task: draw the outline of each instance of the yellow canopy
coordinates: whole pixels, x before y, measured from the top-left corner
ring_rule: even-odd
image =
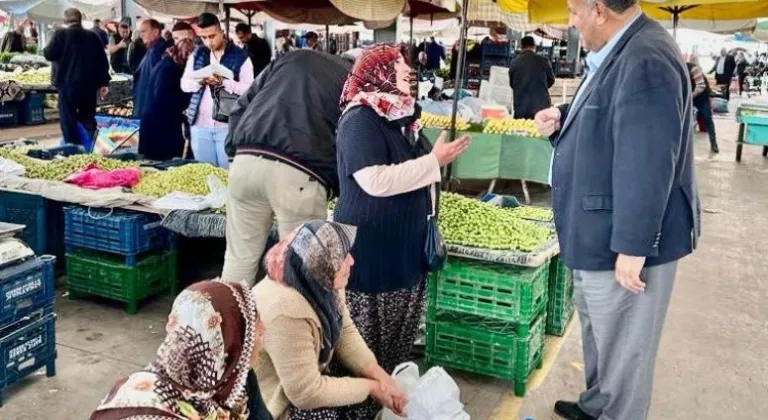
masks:
[[[687,20],[738,20],[768,17],[768,1],[764,0],[642,0],[641,5],[644,12],[649,16],[657,20],[669,20],[675,7],[679,7],[679,18]],[[564,24],[568,23],[568,12],[566,0],[498,0],[498,4],[503,10],[514,13],[528,13],[530,21],[535,23]]]

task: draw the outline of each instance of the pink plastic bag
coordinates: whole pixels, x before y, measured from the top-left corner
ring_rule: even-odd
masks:
[[[91,163],[81,171],[73,174],[66,178],[65,182],[74,184],[84,188],[92,189],[96,189],[116,187],[132,187],[140,181],[141,173],[138,168],[130,168],[118,169],[111,171],[107,171],[100,169],[96,164]]]

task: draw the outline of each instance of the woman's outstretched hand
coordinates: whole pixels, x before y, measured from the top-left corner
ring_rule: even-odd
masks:
[[[446,131],[443,131],[433,147],[432,152],[438,160],[440,166],[443,167],[449,164],[459,157],[463,153],[466,151],[470,144],[470,137],[466,134],[456,139],[452,142],[448,143],[446,141],[448,135]]]

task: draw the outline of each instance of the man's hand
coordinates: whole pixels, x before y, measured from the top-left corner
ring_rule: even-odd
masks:
[[[640,275],[646,261],[646,257],[638,257],[619,254],[616,263],[615,273],[616,279],[621,285],[623,287],[632,293],[639,293],[644,292],[646,286],[644,282],[641,280]]]
[[[109,87],[105,86],[100,89],[99,94],[101,100],[105,100],[107,96],[109,93]]]
[[[538,130],[543,136],[549,137],[561,129],[561,113],[558,107],[552,107],[536,113],[534,120]]]
[[[446,139],[448,135],[447,132],[443,131],[433,147],[432,152],[437,159],[440,166],[443,167],[449,164],[459,157],[463,153],[464,153],[470,144],[470,138],[468,135],[464,135],[450,143],[446,143]]]
[[[120,49],[124,49],[128,47],[128,44],[124,41],[126,40],[121,40],[117,45]]]
[[[215,87],[221,86],[223,82],[223,78],[219,76],[215,75],[210,77],[206,78],[201,81],[201,84],[210,86]]]

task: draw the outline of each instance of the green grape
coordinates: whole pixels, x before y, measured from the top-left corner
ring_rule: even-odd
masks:
[[[493,250],[517,250],[525,252],[529,252],[538,248],[553,237],[554,232],[550,229],[522,219],[517,217],[508,210],[459,195],[451,193],[442,193],[440,200],[440,210],[438,222],[442,235],[447,243],[471,247]]]
[[[228,177],[228,172],[224,169],[218,168],[209,164],[201,163],[197,164],[189,164],[166,171],[150,172],[144,174],[140,182],[132,189],[136,193],[143,194],[155,197],[161,197],[173,192],[181,192],[195,195],[204,196],[210,193],[207,182],[208,175],[215,175],[226,184]]]
[[[506,209],[515,216],[523,219],[547,222],[551,221],[553,218],[553,213],[552,209],[547,208],[543,208],[528,206],[522,206]]]
[[[49,180],[62,181],[72,174],[82,169],[92,163],[96,164],[100,168],[109,171],[122,168],[138,167],[138,162],[127,162],[119,160],[107,158],[101,155],[95,154],[86,154],[74,155],[64,158],[57,158],[50,161],[43,161],[30,158],[26,155],[26,151],[32,148],[2,148],[0,151],[0,157],[15,161],[26,168],[25,176],[26,178]]]

